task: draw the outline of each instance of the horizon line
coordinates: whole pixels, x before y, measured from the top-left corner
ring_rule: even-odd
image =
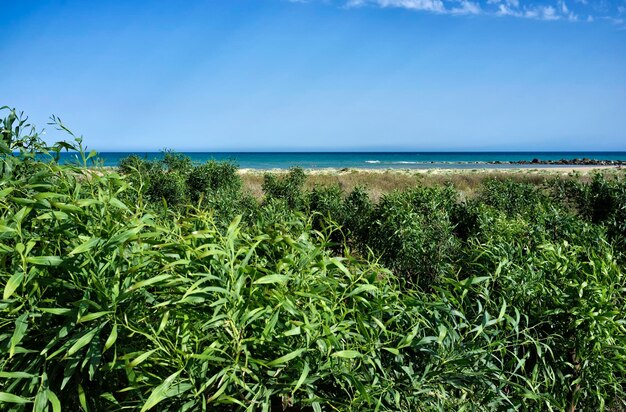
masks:
[[[549,150],[331,150],[248,150],[149,150],[145,149],[135,150],[99,150],[93,149],[85,152],[95,151],[97,154],[104,153],[192,153],[204,154],[206,153],[227,154],[257,154],[261,153],[266,154],[367,154],[374,153],[397,154],[420,154],[424,153],[433,154],[443,154],[456,153],[460,154],[469,153],[626,153],[626,149],[618,150]],[[78,153],[78,151],[65,151],[61,154],[67,154]]]

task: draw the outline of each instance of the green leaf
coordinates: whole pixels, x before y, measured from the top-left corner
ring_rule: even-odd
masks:
[[[107,245],[120,245],[133,238],[143,229],[143,225],[130,229],[124,231],[115,235],[108,240]]]
[[[400,353],[398,349],[389,347],[385,347],[381,348],[395,355],[399,355],[399,353]]]
[[[127,292],[157,283],[170,278],[173,276],[168,274],[162,274],[164,275],[159,275],[154,277],[137,283],[128,288],[126,291]]]
[[[264,276],[254,282],[255,285],[264,284],[285,283],[290,280],[290,277],[286,275],[274,274],[270,275]]]
[[[112,329],[110,334],[106,341],[104,346],[103,351],[104,352],[110,348],[115,342],[117,338],[117,324],[115,324]]]
[[[35,397],[33,408],[33,412],[43,412],[46,410],[48,402],[47,391],[43,386],[40,386],[40,388],[37,393]]]
[[[292,394],[296,392],[299,389],[306,379],[310,371],[309,365],[306,361],[305,363],[300,376],[292,392]]]
[[[19,379],[25,378],[28,379],[37,377],[38,376],[29,373],[23,372],[12,372],[0,371],[0,378]]]
[[[18,270],[10,277],[5,286],[4,290],[3,299],[8,300],[13,294],[21,284],[24,277],[23,271]]]
[[[80,317],[80,319],[76,322],[79,323],[88,322],[99,318],[108,314],[114,313],[110,311],[103,311],[101,312],[90,313]]]
[[[4,403],[25,404],[33,402],[23,397],[22,397],[8,393],[2,392],[0,392],[0,403]]]
[[[79,402],[84,411],[88,412],[89,410],[86,399],[86,395],[84,390],[81,384],[78,384],[78,390]]]
[[[27,318],[29,314],[25,313],[18,317],[15,321],[15,325],[14,332],[12,336],[10,341],[10,345],[9,358],[12,358],[15,353],[16,346],[20,343],[24,336],[28,326],[28,322]]]
[[[170,311],[166,311],[161,321],[158,329],[156,333],[156,335],[159,335],[165,328],[169,319],[170,313]]]
[[[286,331],[283,335],[284,336],[293,336],[301,334],[301,328],[302,327],[299,326],[295,327],[290,330]]]
[[[339,269],[347,276],[349,277],[352,275],[342,262],[341,264],[340,258],[331,258],[330,261],[332,263]]]
[[[12,234],[16,232],[16,229],[13,228],[5,225],[0,225],[0,234],[12,233],[10,234]]]
[[[80,199],[75,203],[80,207],[86,207],[94,205],[102,205],[103,203],[102,201],[95,199],[91,198],[87,198],[85,199]]]
[[[174,381],[179,375],[182,371],[178,371],[168,377],[158,386],[153,390],[146,402],[143,406],[140,412],[144,412],[152,408],[162,401],[168,397],[168,391],[170,387]]]
[[[305,348],[301,348],[289,353],[289,354],[280,357],[268,363],[267,365],[271,367],[272,366],[284,364],[293,359],[299,356],[307,350]]]
[[[357,295],[364,292],[373,292],[379,290],[376,286],[368,284],[366,284],[360,286],[356,288],[346,296],[350,296]]]
[[[69,359],[66,363],[64,369],[63,375],[64,377],[61,383],[60,389],[63,390],[67,384],[71,379],[74,375],[81,359],[81,358],[77,356]]]
[[[92,329],[87,333],[77,340],[68,351],[66,356],[71,356],[85,346],[89,344],[101,327],[99,326]]]
[[[114,404],[119,407],[120,405],[116,398],[109,392],[107,392],[102,394],[101,393],[100,397]]]
[[[13,218],[16,223],[20,224],[25,217],[32,211],[32,207],[27,207],[25,206],[16,213],[15,214]],[[14,201],[16,200],[18,199],[14,199]]]
[[[16,189],[13,187],[9,187],[0,191],[0,199],[5,197],[14,191]]]
[[[482,283],[491,279],[491,276],[483,276],[481,277],[471,277],[461,282],[464,286],[468,286],[477,284]]]
[[[97,237],[88,240],[80,245],[74,249],[69,253],[70,257],[72,255],[83,253],[88,251],[97,246],[102,240],[101,238]]]
[[[61,412],[62,410],[60,401],[54,392],[49,389],[47,391],[48,402],[49,401],[52,407],[52,411],[55,412]]]
[[[76,205],[68,204],[60,202],[53,202],[55,201],[51,202],[52,206],[53,206],[65,212],[76,213],[82,213],[82,209]]]
[[[61,220],[65,220],[69,218],[69,217],[66,213],[57,211],[53,211],[51,212],[45,213],[38,216],[37,217],[38,220],[46,220],[50,219]]]
[[[127,210],[129,210],[127,206],[117,198],[114,197],[110,199],[109,203],[114,206],[120,209]]]
[[[30,257],[26,258],[27,262],[35,265],[44,266],[56,266],[60,265],[63,261],[61,257],[55,256],[38,256],[36,257]]]
[[[52,308],[40,307],[36,309],[40,310],[39,311],[56,315],[60,315],[67,316],[72,314],[75,313],[75,309],[61,308]]]
[[[330,356],[338,358],[352,359],[362,357],[362,354],[357,351],[353,350],[345,350],[341,351],[337,351]]]
[[[159,349],[153,349],[142,354],[129,363],[127,367],[132,368],[140,364],[150,357],[153,353],[157,351]]]

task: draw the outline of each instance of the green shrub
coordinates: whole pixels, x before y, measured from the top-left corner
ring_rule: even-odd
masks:
[[[450,218],[454,228],[454,233],[460,240],[465,241],[472,236],[476,236],[479,232],[481,228],[479,223],[481,215],[485,214],[488,207],[479,201],[473,200],[467,201],[459,202],[452,206],[450,212]]]
[[[362,187],[356,187],[353,191],[348,194],[344,201],[343,210],[344,208],[344,228],[348,233],[349,238],[362,250],[368,244],[370,231],[372,223],[374,206],[366,190]]]
[[[309,213],[313,213],[313,229],[321,230],[332,223],[341,225],[345,219],[343,204],[343,199],[342,192],[339,186],[317,186],[307,193],[307,201]]]
[[[606,227],[609,238],[615,243],[617,250],[623,250],[626,246],[626,181],[623,175],[617,174],[613,176],[595,173],[590,182],[585,183],[575,179],[556,179],[549,183],[548,187],[554,200],[575,213],[587,221]]]
[[[282,199],[286,201],[287,205],[291,208],[299,210],[303,209],[304,203],[303,188],[306,178],[303,168],[296,167],[289,170],[288,174],[284,177],[280,178],[273,174],[267,172],[264,176],[263,189],[266,200],[275,199]]]
[[[500,323],[507,317],[514,327],[512,331],[502,330],[491,344],[498,369],[507,376],[506,394],[513,405],[522,405],[531,410],[603,410],[611,400],[623,399],[624,370],[621,366],[625,359],[624,333],[621,326],[624,300],[620,291],[624,286],[624,275],[614,259],[608,243],[600,237],[595,244],[580,246],[564,241],[547,242],[533,245],[528,243],[528,237],[521,235],[529,229],[523,221],[515,222],[496,218],[494,231],[508,234],[501,237],[489,237],[485,242],[471,241],[464,261],[469,268],[461,272],[464,285],[485,282],[470,293],[464,288],[457,289],[450,301],[457,301],[469,323],[475,323],[482,318],[483,322],[477,333],[482,332],[482,328],[501,328]],[[526,330],[528,334],[520,339],[519,330]]]
[[[218,190],[240,192],[242,185],[241,179],[237,173],[237,165],[229,162],[222,162],[210,161],[202,165],[193,168],[189,173],[187,177],[187,185],[191,200],[195,202],[202,196],[205,196]]]
[[[186,201],[187,189],[184,177],[175,172],[170,172],[162,170],[152,170],[146,194],[150,201],[158,203],[165,201],[168,206],[176,206],[184,204]]]
[[[382,410],[408,409],[422,402],[450,403],[445,395],[450,388],[438,379],[407,375],[403,368],[428,362],[430,351],[420,352],[417,348],[437,348],[425,338],[435,332],[426,318],[446,316],[401,292],[394,278],[379,265],[333,256],[321,246],[327,242],[295,213],[295,219],[249,229],[240,226],[237,219],[224,231],[214,223],[211,212],[192,208],[164,213],[123,203],[111,194],[131,189],[118,175],[95,176],[82,186],[69,169],[42,165],[41,174],[27,182],[2,182],[13,188],[14,196],[0,199],[1,241],[0,278],[4,296],[0,310],[0,360],[2,400],[19,404],[57,405],[69,410],[149,409],[152,405],[164,410],[207,408],[213,410],[265,409],[269,404],[286,402],[300,408],[355,410],[378,408]],[[428,388],[428,394],[413,394],[412,387]],[[30,199],[36,207],[23,207],[23,199]],[[477,390],[468,395],[477,400],[483,395]]]
[[[118,167],[118,171],[122,174],[127,175],[136,173],[140,173],[145,174],[150,172],[154,167],[154,163],[149,161],[148,160],[137,155],[131,155],[120,159]]]
[[[63,141],[48,145],[43,141],[33,125],[28,122],[28,117],[7,106],[1,106],[0,113],[9,112],[0,122],[0,176],[5,179],[9,179],[23,175],[31,175],[37,172],[41,162],[58,162],[62,150],[73,150],[82,149],[82,139],[76,138],[76,144],[71,144]],[[67,130],[59,118],[53,116],[51,124],[62,130]],[[84,162],[96,155],[92,152],[87,156],[81,153]]]
[[[542,192],[540,187],[529,183],[523,183],[510,180],[506,180],[502,181],[494,179],[490,179],[485,181],[480,189],[478,198],[479,202],[483,203],[504,212],[510,217],[519,214],[529,216],[539,213],[549,202],[548,197]]]
[[[192,171],[193,165],[191,159],[187,156],[183,154],[170,151],[165,151],[164,156],[161,162],[168,171],[176,173],[182,176],[186,176]]]
[[[441,276],[448,273],[456,257],[459,244],[453,233],[454,227],[450,219],[450,211],[456,202],[456,193],[451,187],[439,188],[427,188],[421,187],[404,192],[397,192],[383,197],[373,212],[368,244],[374,251],[382,256],[382,261],[399,276],[404,278],[411,283],[427,289]]]

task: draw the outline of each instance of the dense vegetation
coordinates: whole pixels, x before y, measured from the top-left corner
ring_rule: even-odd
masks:
[[[0,404],[3,410],[255,410],[288,411],[511,410],[619,410],[624,407],[626,378],[624,244],[626,237],[626,182],[623,174],[597,175],[588,183],[576,178],[549,180],[540,185],[490,180],[469,200],[449,186],[393,192],[373,203],[364,187],[345,194],[337,186],[303,190],[304,172],[296,168],[284,176],[266,175],[262,202],[244,193],[235,164],[211,162],[197,166],[177,153],[165,153],[162,161],[149,162],[135,156],[124,160],[117,171],[96,172],[85,167],[93,154],[86,155],[78,138],[76,144],[46,145],[18,114],[5,107],[0,148]],[[76,148],[76,165],[58,165],[58,152]]]

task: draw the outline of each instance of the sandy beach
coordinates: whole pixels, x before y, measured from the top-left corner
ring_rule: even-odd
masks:
[[[451,174],[484,173],[490,174],[507,173],[519,173],[560,174],[565,175],[578,172],[583,175],[589,174],[595,171],[604,171],[613,170],[617,171],[626,169],[618,166],[577,166],[565,165],[563,166],[516,167],[513,166],[505,168],[481,167],[471,168],[426,168],[422,169],[412,168],[326,168],[304,169],[307,174],[314,175],[335,175],[359,173],[374,174],[387,174],[391,173],[415,175],[424,174],[435,174],[444,175]],[[238,172],[242,175],[261,175],[268,172],[273,173],[287,173],[289,169],[262,169],[240,168]]]

